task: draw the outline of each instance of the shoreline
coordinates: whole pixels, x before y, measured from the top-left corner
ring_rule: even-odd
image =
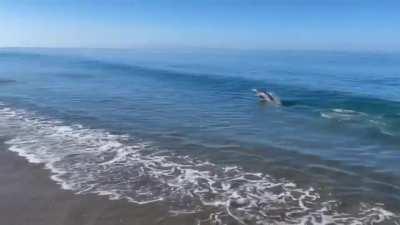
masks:
[[[51,172],[43,167],[43,164],[30,164],[27,160],[8,150],[6,144],[0,143],[0,188],[0,220],[1,224],[14,225],[122,225],[183,224],[196,224],[196,219],[193,214],[181,215],[178,217],[171,217],[166,206],[161,203],[138,205],[122,200],[109,200],[107,196],[100,196],[93,194],[88,194],[78,195],[68,190],[64,190],[54,181],[50,179]]]
[[[110,200],[107,196],[103,196],[95,194],[76,194],[70,190],[65,190],[55,181],[50,178],[52,174],[50,170],[45,168],[43,164],[29,163],[26,158],[20,156],[15,152],[8,150],[8,146],[3,142],[3,138],[0,137],[0,181],[2,185],[0,187],[0,213],[0,223],[10,225],[157,225],[187,225],[192,224],[203,225],[207,225],[211,224],[212,211],[207,210],[190,213],[171,214],[169,203],[164,201],[140,205],[123,200]],[[373,217],[361,219],[367,221],[373,221],[375,216],[379,221],[383,215],[390,212],[371,208],[381,215],[369,215]],[[230,225],[238,224],[241,222],[228,217]],[[381,221],[376,224],[390,224],[390,221],[396,221],[397,216],[394,220],[386,221]],[[353,206],[343,205],[347,208]]]

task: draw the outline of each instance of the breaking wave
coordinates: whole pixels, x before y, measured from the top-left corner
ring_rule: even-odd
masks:
[[[383,208],[383,205],[360,204],[358,208],[348,212],[339,209],[340,202],[333,199],[323,199],[318,192],[312,188],[304,189],[286,180],[272,178],[266,174],[248,172],[237,166],[222,166],[205,161],[196,160],[188,156],[181,156],[162,150],[151,144],[127,135],[115,135],[103,130],[86,128],[81,125],[67,125],[61,121],[50,119],[30,112],[0,106],[0,135],[8,137],[9,149],[26,158],[30,163],[43,163],[52,173],[52,178],[64,188],[80,194],[93,193],[107,196],[111,199],[125,199],[136,204],[146,204],[159,201],[169,202],[171,214],[199,212],[211,208],[212,213],[206,220],[198,220],[199,224],[230,224],[234,221],[240,224],[376,224],[387,222],[400,224],[400,216]]]
[[[320,113],[321,117],[327,119],[340,122],[355,123],[359,123],[359,126],[363,126],[371,128],[376,128],[381,134],[393,137],[395,137],[399,135],[395,127],[389,126],[390,122],[386,121],[380,116],[375,116],[369,115],[365,113],[347,109],[332,109]]]
[[[335,119],[341,121],[347,121],[361,119],[367,116],[365,113],[355,111],[347,109],[332,109],[332,110],[325,112],[321,112],[321,116],[324,118],[331,119]]]

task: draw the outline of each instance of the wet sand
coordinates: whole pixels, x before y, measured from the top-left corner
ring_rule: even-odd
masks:
[[[124,201],[113,201],[109,200],[105,197],[94,195],[76,195],[70,191],[62,190],[59,185],[49,178],[50,175],[48,170],[43,169],[43,165],[39,164],[30,164],[24,158],[20,157],[13,152],[8,151],[4,144],[0,144],[0,224],[9,225],[126,225],[179,224],[193,224],[196,222],[193,215],[187,215],[176,217],[167,214],[167,207],[159,204],[138,205]]]

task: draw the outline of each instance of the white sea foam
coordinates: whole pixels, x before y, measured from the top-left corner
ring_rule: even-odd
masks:
[[[339,109],[333,109],[329,111],[323,112],[321,112],[321,116],[324,118],[331,119],[335,119],[341,121],[346,121],[357,120],[365,118],[367,115],[364,113],[351,110],[347,109],[341,109],[337,108]]]
[[[384,221],[399,222],[399,216],[385,209],[380,205],[361,204],[358,209],[351,212],[339,212],[337,200],[322,200],[318,192],[312,188],[304,189],[289,181],[275,179],[265,174],[248,172],[237,166],[224,167],[205,161],[200,161],[187,156],[178,156],[166,151],[161,151],[155,146],[125,135],[114,135],[102,130],[89,129],[79,125],[69,125],[24,111],[7,108],[0,108],[0,136],[11,137],[7,142],[9,149],[28,159],[31,163],[42,163],[53,172],[52,178],[65,189],[71,190],[79,194],[94,193],[107,196],[111,199],[124,199],[139,204],[147,204],[158,201],[167,201],[170,205],[171,215],[200,212],[206,206],[214,209],[207,220],[199,220],[199,224],[205,223],[226,224],[233,220],[241,224],[374,224]]]
[[[321,112],[320,114],[322,118],[324,118],[337,121],[346,122],[358,122],[362,121],[361,126],[363,125],[366,126],[373,127],[377,129],[383,134],[394,137],[399,134],[394,131],[391,130],[389,124],[385,121],[383,120],[381,116],[375,116],[369,115],[365,113],[352,110],[344,109],[330,109],[332,110]]]

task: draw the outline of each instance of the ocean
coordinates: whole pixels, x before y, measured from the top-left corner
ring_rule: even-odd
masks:
[[[30,49],[0,49],[0,136],[11,150],[26,158],[31,163],[40,163],[52,173],[52,179],[63,188],[78,194],[94,194],[107,196],[111,199],[122,199],[138,205],[163,203],[163,207],[168,207],[171,217],[190,214],[197,218],[197,224],[400,224],[400,54],[376,52],[208,50],[192,50]],[[259,101],[251,89],[265,89],[272,92],[282,100],[282,106],[272,106]]]

